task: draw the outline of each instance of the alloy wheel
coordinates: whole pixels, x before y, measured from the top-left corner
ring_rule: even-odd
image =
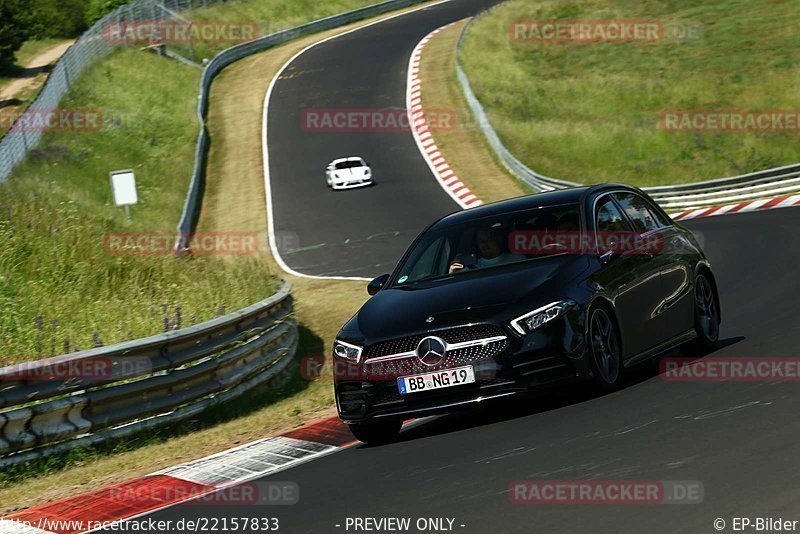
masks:
[[[590,326],[590,335],[592,346],[592,352],[596,368],[604,384],[613,385],[618,381],[620,371],[621,353],[620,346],[616,330],[611,318],[605,310],[598,308],[592,312]]]
[[[719,330],[719,318],[718,309],[714,292],[705,276],[701,275],[696,279],[695,290],[695,307],[699,330],[698,334],[701,334],[707,341],[712,342],[718,340]]]

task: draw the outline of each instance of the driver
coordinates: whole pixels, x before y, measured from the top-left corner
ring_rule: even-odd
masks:
[[[477,230],[475,236],[477,247],[480,253],[480,257],[476,261],[474,266],[467,267],[462,263],[458,261],[454,261],[450,266],[449,273],[453,273],[468,268],[482,268],[505,264],[526,259],[523,255],[510,253],[506,250],[507,236],[500,226],[496,226],[482,228]]]

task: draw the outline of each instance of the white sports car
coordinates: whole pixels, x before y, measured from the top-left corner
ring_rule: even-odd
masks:
[[[372,170],[362,157],[348,157],[346,158],[336,159],[329,164],[326,170],[326,179],[328,186],[335,190],[347,189],[371,185],[373,183],[372,178]]]

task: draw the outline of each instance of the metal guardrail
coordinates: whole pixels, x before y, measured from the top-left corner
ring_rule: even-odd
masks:
[[[214,79],[224,68],[237,61],[253,54],[261,52],[299,37],[343,26],[360,20],[424,2],[429,0],[389,0],[383,2],[325,18],[299,26],[281,31],[249,42],[236,45],[219,53],[206,65],[200,83],[197,112],[200,129],[196,146],[194,165],[189,189],[180,221],[177,226],[178,238],[175,245],[176,254],[181,255],[186,251],[198,219],[205,187],[207,158],[210,142],[206,120],[208,109],[208,97],[211,85]]]
[[[737,176],[677,185],[655,186],[641,188],[663,207],[668,210],[684,210],[781,195],[800,194],[800,163]],[[541,174],[529,168],[512,154],[503,144],[490,122],[485,110],[474,93],[468,78],[460,63],[460,55],[463,43],[470,28],[478,20],[498,6],[494,6],[469,21],[462,31],[458,41],[456,55],[456,70],[458,79],[467,102],[484,136],[499,160],[508,171],[537,191],[548,191],[561,188],[578,186],[582,184],[552,178]]]
[[[0,467],[131,434],[191,417],[214,405],[230,400],[275,377],[289,365],[295,355],[298,337],[289,283],[285,282],[275,295],[242,310],[187,328],[121,344],[0,368]]]
[[[186,419],[212,406],[227,401],[278,375],[292,361],[299,339],[287,282],[274,296],[244,309],[191,327],[138,340],[12,366],[0,369],[0,468],[79,447],[127,436],[153,427]],[[196,147],[194,171],[178,229],[181,237],[176,247],[180,252],[194,230],[202,201],[209,136],[205,121],[211,82],[222,69],[237,60],[307,34],[339,27],[359,20],[423,2],[428,0],[391,0],[289,29],[224,50],[206,65],[201,79],[197,113],[201,127]],[[47,106],[54,108],[80,72],[95,59],[109,54],[114,46],[101,37],[106,24],[152,19],[145,10],[149,6],[164,9],[163,1],[135,0],[101,19],[72,46],[59,62],[30,110]],[[34,139],[22,129],[14,128],[0,142],[0,181],[4,180],[41,138],[41,131]],[[167,3],[176,10],[211,4],[215,0],[172,0]],[[88,42],[97,47],[84,54]],[[74,66],[76,56],[81,58],[78,66]]]

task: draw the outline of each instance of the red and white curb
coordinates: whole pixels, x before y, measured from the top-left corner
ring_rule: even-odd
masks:
[[[480,206],[483,202],[465,186],[450,167],[437,146],[429,125],[423,106],[422,81],[420,77],[420,64],[423,49],[434,35],[450,25],[450,23],[430,33],[419,42],[412,53],[408,70],[407,94],[406,103],[412,133],[422,155],[439,183],[455,202],[464,209]]]
[[[672,219],[676,221],[686,220],[703,217],[713,216],[736,213],[742,213],[770,209],[789,207],[800,205],[800,195],[786,195],[773,198],[755,200],[734,204],[719,206],[693,209],[671,214]]]
[[[15,513],[0,519],[0,533],[27,534],[75,534],[97,530],[100,526],[131,519],[184,502],[197,499],[216,491],[265,476],[340,450],[356,442],[346,425],[334,416],[304,426],[279,436],[262,439],[229,450],[128,481],[108,486],[97,491],[71,497]]]
[[[422,155],[436,178],[448,194],[463,208],[469,208],[481,205],[482,201],[465,186],[451,168],[437,146],[425,115],[422,80],[420,76],[420,65],[423,50],[434,35],[452,24],[448,24],[430,33],[419,42],[412,53],[408,73],[407,104],[412,132]],[[749,201],[733,204],[691,209],[670,214],[673,219],[678,221],[704,217],[788,207],[800,205],[800,195],[786,195],[777,197]]]

